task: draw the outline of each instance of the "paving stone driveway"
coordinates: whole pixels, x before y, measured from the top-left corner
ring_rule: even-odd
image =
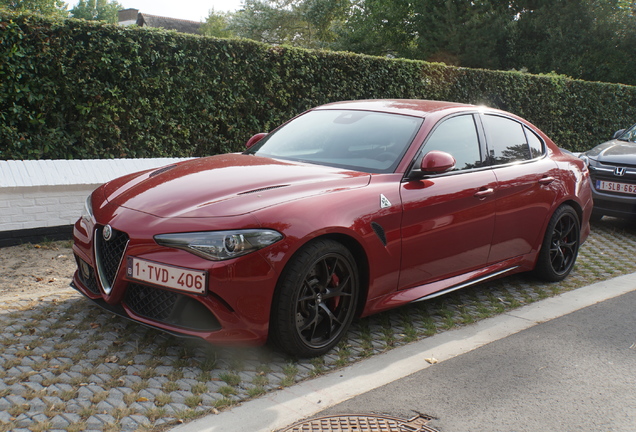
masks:
[[[0,431],[108,431],[159,430],[219,410],[278,388],[288,386],[403,344],[504,312],[528,303],[595,282],[636,271],[636,228],[626,222],[605,218],[602,222],[594,224],[591,236],[581,250],[574,273],[561,284],[540,284],[529,275],[517,275],[463,290],[431,301],[418,303],[355,321],[346,341],[323,357],[309,360],[298,360],[285,357],[267,348],[220,348],[193,341],[182,340],[122,319],[101,310],[76,293],[6,303],[0,306]]]

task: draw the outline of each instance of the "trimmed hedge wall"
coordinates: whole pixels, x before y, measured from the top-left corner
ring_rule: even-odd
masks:
[[[66,159],[127,157],[200,156],[240,150],[251,134],[270,130],[281,122],[313,106],[333,101],[372,98],[413,98],[446,100],[483,104],[508,110],[530,120],[552,137],[558,145],[574,151],[587,149],[608,138],[616,130],[636,123],[636,87],[612,84],[584,82],[563,77],[459,68],[424,62],[269,46],[245,40],[226,40],[155,30],[121,27],[77,20],[50,21],[41,17],[0,14],[0,159]]]

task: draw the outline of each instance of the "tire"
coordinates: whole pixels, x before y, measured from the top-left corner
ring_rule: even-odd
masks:
[[[541,248],[535,269],[536,275],[543,280],[554,282],[563,280],[571,271],[575,263],[577,257],[580,244],[580,223],[578,215],[574,209],[568,205],[562,205],[553,214],[548,225]]]
[[[337,344],[345,334],[355,314],[359,292],[359,278],[356,263],[350,251],[340,243],[326,239],[319,239],[304,246],[290,261],[285,268],[279,280],[273,300],[270,324],[270,340],[283,351],[295,357],[304,358],[318,356],[327,352]]]

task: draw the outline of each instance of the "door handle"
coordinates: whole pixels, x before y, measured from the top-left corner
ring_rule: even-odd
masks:
[[[481,199],[483,199],[489,196],[494,194],[494,189],[490,188],[482,188],[474,194],[475,197]]]
[[[539,181],[540,184],[543,185],[547,185],[551,183],[555,180],[555,178],[551,176],[543,176]]]

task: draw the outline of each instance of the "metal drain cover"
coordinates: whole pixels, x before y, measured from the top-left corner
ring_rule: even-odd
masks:
[[[288,427],[280,432],[391,432],[438,432],[435,430],[425,425],[432,419],[425,416],[419,415],[409,420],[402,419],[395,417],[371,414],[367,415],[361,414],[349,414],[347,415],[341,415],[325,416],[303,421]]]

